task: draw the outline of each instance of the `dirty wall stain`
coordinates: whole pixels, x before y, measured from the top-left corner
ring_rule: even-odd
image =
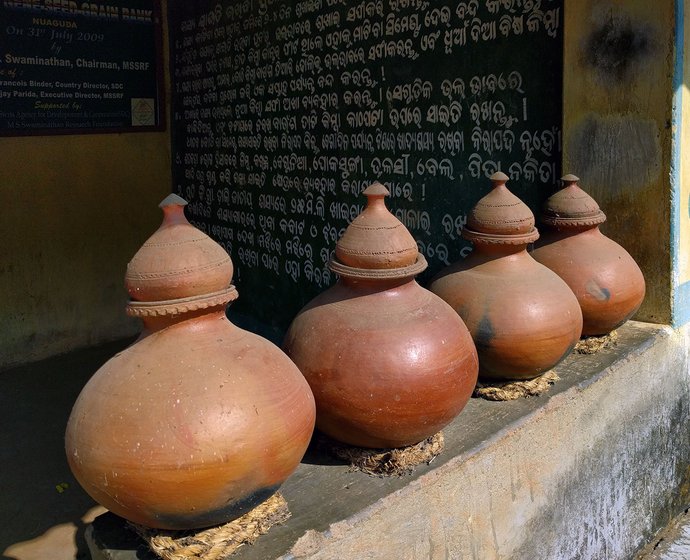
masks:
[[[600,185],[615,195],[629,193],[630,189],[641,189],[659,179],[662,166],[662,151],[659,139],[659,127],[655,120],[642,118],[632,115],[603,115],[590,114],[572,125],[572,131],[568,140],[569,168],[574,169],[587,183]]]
[[[630,82],[644,72],[645,66],[653,60],[660,47],[658,35],[653,26],[646,22],[638,22],[626,15],[614,13],[612,9],[601,8],[594,15],[595,25],[584,39],[582,64],[591,68],[600,85],[616,86]]]

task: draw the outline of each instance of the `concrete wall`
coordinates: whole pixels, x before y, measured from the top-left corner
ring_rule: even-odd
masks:
[[[647,281],[647,296],[637,316],[641,320],[666,323],[672,320],[671,207],[673,184],[671,178],[673,156],[672,135],[674,128],[673,94],[675,63],[675,6],[673,0],[565,0],[564,86],[564,172],[574,173],[582,179],[581,185],[596,199],[609,218],[602,230],[626,248],[640,264]]]
[[[126,318],[124,311],[126,299],[123,283],[126,264],[139,246],[160,223],[160,214],[157,204],[171,189],[170,136],[167,131],[155,133],[51,136],[0,138],[0,292],[4,298],[0,308],[0,370],[13,363],[26,362],[137,332],[137,323]],[[164,69],[168,67],[166,50]],[[167,32],[163,40],[167,46]]]

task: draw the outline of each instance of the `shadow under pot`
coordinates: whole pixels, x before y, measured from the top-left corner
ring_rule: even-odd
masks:
[[[639,266],[625,249],[602,233],[598,226],[607,219],[595,200],[578,186],[579,179],[573,175],[567,175],[562,178],[565,186],[546,201],[540,220],[545,226],[540,239],[531,254],[538,261],[552,270],[565,281],[575,294],[583,313],[583,335],[604,335],[623,324],[639,309],[645,294],[645,281]]]
[[[476,345],[479,358],[479,378],[486,380],[523,380],[533,378],[551,369],[568,355],[581,335],[582,315],[576,298],[566,283],[553,272],[533,259],[527,252],[527,246],[539,237],[534,225],[534,217],[529,208],[506,188],[507,176],[500,172],[492,175],[493,188],[472,210],[461,236],[474,244],[474,250],[467,258],[442,271],[430,284],[430,289],[448,303],[465,322]]]
[[[417,284],[413,277],[427,267],[426,263],[409,231],[385,208],[384,197],[389,192],[377,182],[363,191],[368,199],[368,206],[350,225],[340,240],[330,267],[339,277],[337,283],[309,303],[292,322],[285,339],[284,349],[303,373],[314,393],[317,410],[317,428],[332,438],[354,446],[374,448],[401,447],[417,443],[439,431],[459,414],[469,400],[477,378],[477,355],[467,328],[453,310],[442,300]]]

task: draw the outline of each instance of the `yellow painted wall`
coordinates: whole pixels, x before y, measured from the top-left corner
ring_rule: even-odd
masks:
[[[674,0],[565,0],[564,88],[564,172],[577,174],[582,180],[581,186],[597,200],[609,219],[601,229],[628,250],[640,265],[647,281],[647,295],[636,319],[665,323],[671,320],[671,224],[672,90],[674,55]]]
[[[14,363],[31,361],[80,347],[135,333],[139,325],[125,316],[126,293],[123,286],[126,264],[141,244],[159,225],[161,217],[157,204],[171,191],[170,127],[164,132],[96,135],[38,136],[0,139],[0,348],[0,369]],[[163,65],[167,71],[167,48]]]

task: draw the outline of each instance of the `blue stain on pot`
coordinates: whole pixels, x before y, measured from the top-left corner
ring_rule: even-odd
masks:
[[[610,291],[606,288],[598,285],[595,280],[589,280],[586,284],[586,289],[588,293],[596,299],[600,301],[609,301],[611,296]]]
[[[487,313],[484,313],[480,321],[477,326],[477,330],[474,334],[474,341],[477,346],[490,346],[495,336],[495,332]]]
[[[227,505],[211,510],[176,514],[154,513],[153,515],[164,527],[176,530],[182,530],[194,528],[202,528],[229,522],[241,516],[265,501],[279,489],[280,485],[275,485],[270,487],[264,488],[238,500],[229,499]]]

